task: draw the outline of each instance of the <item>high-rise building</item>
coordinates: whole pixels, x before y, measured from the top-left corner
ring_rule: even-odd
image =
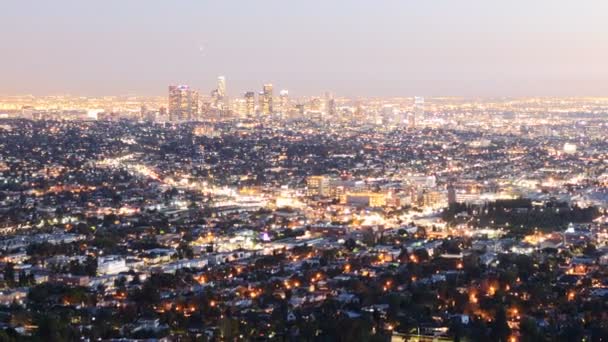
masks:
[[[416,116],[414,112],[410,112],[408,113],[407,114],[407,124],[408,128],[413,129],[415,128],[416,124]]]
[[[278,111],[282,113],[282,114],[286,114],[288,112],[289,108],[289,94],[288,90],[281,90],[279,94],[279,102]]]
[[[417,119],[419,120],[423,120],[424,118],[425,110],[424,106],[425,102],[423,97],[418,97],[418,96],[414,98],[413,112],[412,115],[408,120],[408,124],[410,128],[414,128]]]
[[[149,122],[155,122],[156,120],[156,112],[154,111],[148,110],[146,113],[144,118],[143,119],[144,121]]]
[[[217,92],[220,99],[220,100],[225,98],[226,96],[226,80],[224,76],[220,76],[219,75],[218,80]]]
[[[245,114],[250,116],[255,114],[255,93],[251,91],[244,93],[245,103],[246,110],[245,108]]]
[[[391,124],[393,123],[394,119],[395,110],[394,106],[389,104],[385,104],[381,109],[380,113],[380,118],[379,122],[384,125]]]
[[[311,99],[309,103],[309,110],[315,112],[321,112],[322,110],[323,103],[321,99],[317,97],[315,97]]]
[[[186,121],[198,119],[199,107],[199,96],[197,91],[192,90],[186,85],[169,86],[169,99],[168,108],[170,121]]]
[[[243,117],[247,115],[246,101],[244,98],[240,98],[232,101],[231,101],[230,105],[233,113],[240,117]]]
[[[326,116],[331,120],[337,119],[336,118],[336,105],[335,100],[332,94],[328,92],[325,95],[325,100],[326,100],[325,104],[325,108]]]
[[[450,182],[447,187],[447,200],[449,205],[455,204],[457,202],[456,197],[456,193],[454,185]]]
[[[271,84],[266,84],[263,86],[263,90],[260,94],[259,100],[260,110],[261,114],[265,115],[269,115],[273,113],[273,85]]]
[[[147,106],[144,104],[142,104],[140,108],[140,114],[138,118],[140,121],[145,119],[148,111]]]
[[[354,120],[360,122],[364,122],[362,121],[366,120],[366,115],[365,111],[360,102],[357,102],[356,105],[352,118]]]
[[[217,81],[217,87],[211,91],[210,96],[211,94],[211,106],[214,110],[218,110],[220,112],[229,108],[226,97],[226,81],[224,76],[218,76]]]

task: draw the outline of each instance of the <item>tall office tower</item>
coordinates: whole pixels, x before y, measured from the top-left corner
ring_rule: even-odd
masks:
[[[326,116],[330,119],[335,119],[336,113],[336,107],[335,100],[332,94],[328,92],[325,95],[325,108]]]
[[[321,112],[323,104],[322,100],[320,98],[314,97],[316,98],[312,98],[309,103],[309,110],[315,112]]]
[[[226,80],[224,76],[218,76],[218,83],[217,88],[214,92],[213,97],[215,101],[214,106],[224,114],[227,112],[229,107],[226,95]]]
[[[146,113],[144,118],[143,119],[144,121],[149,122],[155,122],[156,118],[156,112],[154,111],[148,110]]]
[[[296,104],[297,116],[298,114],[301,118],[305,113],[306,109],[304,108],[306,107],[305,104]]]
[[[200,104],[200,100],[198,91],[192,90],[190,92],[190,103],[189,101],[190,116],[189,120],[199,120],[200,118],[201,111]]]
[[[225,98],[226,96],[226,80],[224,76],[219,76],[218,79],[217,93],[220,100]]]
[[[379,122],[381,124],[385,124],[393,123],[395,110],[393,106],[394,105],[387,104],[385,105],[383,105],[383,106],[379,114],[380,114]]]
[[[250,116],[255,114],[255,93],[251,91],[244,93],[245,103],[245,108],[246,106],[245,114]]]
[[[414,118],[412,119],[415,125],[416,119],[420,120],[424,120],[425,110],[424,106],[425,102],[423,97],[415,97],[414,100],[413,112]]]
[[[167,112],[167,108],[163,106],[162,105],[159,109],[159,118],[160,116],[162,120],[166,120]]]
[[[239,116],[239,117],[243,117],[247,115],[246,108],[246,101],[243,97],[243,99],[236,99],[233,101],[231,101],[230,106],[232,110],[232,112]]]
[[[141,121],[145,119],[148,111],[147,106],[144,104],[142,104],[140,108],[140,114],[138,119]]]
[[[272,84],[266,84],[263,86],[263,90],[260,94],[259,102],[260,106],[260,110],[261,114],[265,115],[269,115],[273,113],[273,88]]]
[[[338,119],[337,116],[337,109],[335,99],[332,97],[328,102],[328,116],[331,120],[335,120]]]
[[[288,90],[281,90],[279,94],[279,102],[278,107],[277,109],[279,113],[286,114],[289,110],[289,94]]]
[[[411,112],[407,113],[407,125],[409,129],[414,129],[416,126],[416,117],[414,112]]]
[[[351,118],[352,119],[355,121],[362,122],[365,120],[366,120],[366,115],[365,111],[362,106],[360,102],[357,102],[355,109]]]
[[[192,90],[186,85],[179,85],[175,86],[169,86],[169,104],[168,108],[170,121],[186,121],[198,119],[199,105],[199,96],[197,91]]]
[[[449,205],[451,205],[457,203],[456,191],[455,190],[453,183],[450,181],[447,186],[447,200]]]

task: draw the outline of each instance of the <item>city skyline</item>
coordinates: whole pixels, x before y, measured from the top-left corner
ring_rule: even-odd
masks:
[[[22,3],[9,3],[0,15],[3,27],[0,36],[7,46],[0,68],[3,79],[0,94],[70,94],[88,96],[119,95],[163,95],[167,84],[188,84],[197,89],[212,89],[218,75],[226,75],[229,96],[238,96],[269,82],[303,97],[329,90],[341,96],[585,96],[608,95],[608,67],[605,63],[608,51],[602,42],[608,30],[602,16],[608,6],[602,1],[586,1],[576,4],[564,1],[510,2],[506,4],[488,4],[482,1],[468,0],[454,5],[445,0],[429,3],[390,1],[323,2],[314,1],[286,6],[280,1],[266,1],[256,4],[237,1],[201,3],[190,1],[169,4],[157,1],[133,1],[128,4],[116,1],[81,3],[69,1],[57,1],[29,6]]]
[[[0,10],[0,249],[0,342],[26,341],[385,342],[503,342],[604,341],[608,339],[608,55],[608,2],[596,0],[568,1],[405,0],[211,1],[191,0],[9,1]]]

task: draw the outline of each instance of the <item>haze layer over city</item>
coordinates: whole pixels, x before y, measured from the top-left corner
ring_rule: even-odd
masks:
[[[369,1],[93,1],[7,2],[0,13],[0,38],[4,43],[0,64],[0,341],[584,341],[608,340],[608,47],[607,3],[600,1]]]

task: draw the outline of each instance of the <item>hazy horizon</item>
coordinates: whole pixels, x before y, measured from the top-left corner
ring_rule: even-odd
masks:
[[[503,97],[538,96],[608,96],[608,23],[605,19],[608,3],[598,0],[573,2],[561,0],[514,1],[497,3],[478,0],[421,2],[417,1],[327,1],[315,0],[291,3],[275,0],[243,1],[92,1],[87,2],[60,0],[49,2],[18,1],[5,4],[0,15],[1,37],[5,47],[0,65],[0,94],[12,95],[23,94],[43,95],[68,94],[87,96],[118,95],[165,96],[168,84],[188,84],[206,94],[215,87],[217,75],[226,75],[228,94],[233,98],[248,90],[260,91],[263,83],[274,83],[276,91],[287,88],[295,96],[317,95],[327,91],[346,97],[412,96]]]

